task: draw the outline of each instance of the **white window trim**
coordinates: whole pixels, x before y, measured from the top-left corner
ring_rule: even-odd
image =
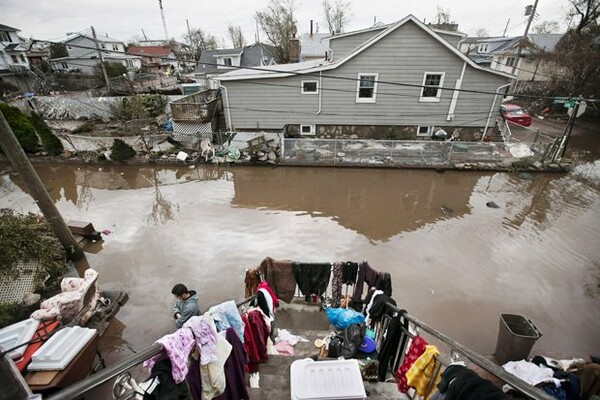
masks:
[[[376,98],[378,82],[378,73],[358,73],[357,78],[356,101],[356,103],[376,103]],[[371,98],[360,98],[359,96],[361,76],[374,76],[375,80],[373,90],[373,97]]]
[[[314,95],[318,94],[319,93],[319,89],[318,80],[302,80],[301,83],[301,94]],[[304,84],[307,83],[315,83],[316,85],[316,91],[305,91],[304,88]]]
[[[432,136],[435,129],[435,126],[417,126],[416,136],[421,137],[430,137]],[[428,129],[427,133],[425,134],[420,134],[419,132],[421,127],[427,127]]]
[[[443,87],[443,85],[445,77],[445,72],[434,72],[426,71],[423,76],[421,92],[421,95],[419,99],[419,102],[440,102],[441,99],[442,89],[438,88],[437,96],[435,97],[423,97],[423,92],[424,92],[427,75],[441,75],[440,84],[439,82],[439,87]]]
[[[308,136],[312,136],[316,135],[316,126],[314,125],[300,125],[299,131],[300,133],[300,135]],[[302,128],[307,126],[310,127],[310,133],[304,133]]]

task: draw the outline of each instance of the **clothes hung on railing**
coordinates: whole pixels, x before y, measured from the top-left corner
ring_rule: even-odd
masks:
[[[296,282],[306,301],[309,301],[312,294],[319,296],[325,293],[328,285],[331,273],[331,263],[302,263],[292,262],[292,269]]]
[[[296,282],[291,265],[291,261],[285,260],[274,260],[270,257],[266,257],[257,269],[263,276],[275,294],[277,298],[289,303],[291,302],[295,294]]]
[[[435,393],[431,399],[458,400],[506,400],[510,399],[501,389],[488,380],[482,378],[476,373],[463,365],[454,364],[447,367],[442,374],[440,382],[437,386],[439,394]]]
[[[405,393],[409,390],[409,386],[407,384],[407,380],[406,373],[417,359],[423,354],[427,345],[428,344],[426,340],[419,336],[415,336],[410,344],[409,349],[405,356],[402,364],[395,373],[398,388],[400,392]]]
[[[234,399],[247,400],[250,398],[246,387],[244,367],[248,360],[243,344],[238,337],[236,333],[232,328],[228,328],[226,332],[226,339],[232,347],[232,351],[224,365],[224,369],[226,377],[226,385],[224,393],[214,399],[216,400],[229,400]]]
[[[342,262],[334,262],[331,267],[332,273],[331,286],[332,296],[332,300],[331,307],[336,308],[340,307],[342,296],[343,272]]]
[[[257,372],[259,363],[264,363],[268,361],[267,348],[267,343],[270,333],[270,327],[265,318],[267,318],[259,308],[250,310],[241,316],[245,326],[244,333],[244,347],[248,356],[247,370],[251,373]]]
[[[229,328],[233,328],[241,341],[243,342],[244,338],[244,326],[238,309],[234,301],[230,300],[217,305],[210,308],[207,313],[209,315],[213,318],[218,332],[225,331]]]
[[[379,381],[385,381],[389,369],[395,369],[394,361],[397,353],[403,354],[408,339],[401,328],[404,327],[408,330],[408,321],[402,317],[406,312],[406,310],[400,310],[396,316],[392,318],[387,327],[384,340],[379,350],[378,359],[379,363],[378,370],[378,377]]]
[[[356,284],[354,288],[352,299],[355,303],[359,303],[363,302],[362,297],[365,282],[368,286],[369,293],[375,290],[382,290],[386,295],[391,296],[392,294],[392,290],[391,275],[388,273],[382,273],[377,271],[370,266],[367,261],[363,261],[359,266]],[[368,303],[372,295],[373,294],[367,296],[367,300],[364,301]]]
[[[342,264],[342,283],[348,285],[353,285],[356,283],[359,264],[356,262],[347,261]]]
[[[410,387],[414,388],[417,394],[427,400],[429,400],[433,392],[432,388],[438,383],[441,378],[441,373],[436,356],[439,356],[439,351],[437,347],[433,345],[427,345],[422,355],[417,359],[406,373],[407,385]]]
[[[381,291],[381,294],[373,296],[371,304],[371,308],[367,307],[367,323],[373,324],[381,320],[385,310],[387,302],[395,306],[397,305],[396,301]]]

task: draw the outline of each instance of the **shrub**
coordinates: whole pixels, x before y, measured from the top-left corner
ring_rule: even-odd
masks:
[[[155,117],[163,113],[168,100],[166,96],[154,94],[143,94],[123,98],[122,100],[111,107],[112,112],[114,117],[118,119],[125,120],[143,119],[144,118]]]
[[[112,146],[111,151],[111,159],[118,161],[125,161],[134,157],[136,153],[134,149],[129,145],[120,139],[115,139]]]
[[[64,270],[65,254],[64,249],[52,231],[49,225],[42,216],[33,213],[25,214],[19,214],[9,209],[0,209],[0,256],[0,275],[11,277],[18,276],[19,272],[18,266],[19,262],[32,260],[36,261],[41,268],[38,272],[37,283],[40,283],[48,274],[52,278],[59,277]]]
[[[120,63],[116,62],[109,62],[105,61],[104,64],[107,74],[109,78],[120,76],[127,73],[128,71],[127,67]],[[102,70],[100,62],[95,67],[95,76],[99,79],[104,79]]]
[[[39,147],[39,144],[35,129],[31,123],[28,116],[17,108],[4,103],[0,103],[0,110],[10,126],[24,151],[29,153],[37,151]]]
[[[54,156],[58,155],[63,153],[64,149],[62,143],[53,133],[49,126],[45,122],[37,113],[33,113],[30,117],[30,120],[41,141],[43,147],[45,151]]]

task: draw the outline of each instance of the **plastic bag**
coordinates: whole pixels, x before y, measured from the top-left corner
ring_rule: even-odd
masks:
[[[338,308],[327,308],[325,311],[330,323],[338,329],[342,330],[353,324],[359,324],[365,322],[365,316],[358,312],[350,309]]]

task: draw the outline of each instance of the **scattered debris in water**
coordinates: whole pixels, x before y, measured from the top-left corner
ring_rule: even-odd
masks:
[[[454,211],[453,209],[443,205],[440,208],[443,214],[448,215],[453,213]]]
[[[490,208],[493,208],[497,209],[501,207],[496,203],[494,201],[490,201],[486,203],[486,206]]]
[[[515,175],[520,178],[526,180],[533,180],[533,178],[534,178],[532,174],[527,172],[519,172]]]

